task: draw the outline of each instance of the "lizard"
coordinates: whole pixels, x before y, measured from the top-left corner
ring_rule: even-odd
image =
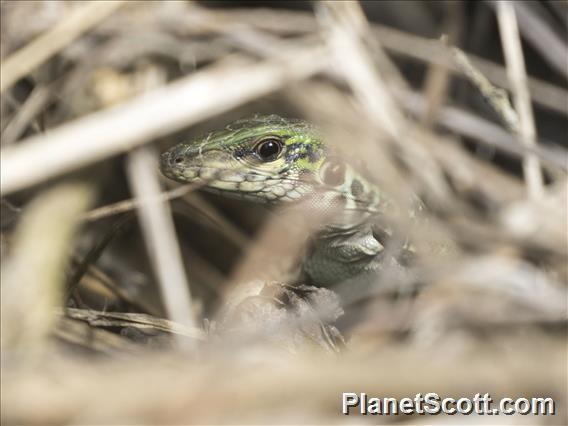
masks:
[[[309,253],[302,263],[302,271],[310,284],[327,287],[351,280],[371,279],[384,262],[383,255],[384,247],[370,218],[381,214],[390,204],[388,197],[375,185],[341,158],[325,141],[317,127],[304,120],[284,118],[276,115],[258,116],[239,120],[220,130],[215,131],[193,141],[179,143],[162,153],[160,159],[161,172],[167,177],[181,183],[201,182],[206,190],[257,202],[272,204],[288,204],[301,203],[304,208],[317,210],[318,212],[339,211],[339,216],[321,226],[314,239]]]

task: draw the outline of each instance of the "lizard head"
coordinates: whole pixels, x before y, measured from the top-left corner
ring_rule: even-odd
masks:
[[[189,143],[181,143],[163,153],[161,157],[161,170],[164,175],[179,182],[203,182],[206,189],[228,193],[237,197],[269,202],[280,200],[285,201],[295,201],[310,193],[319,182],[319,173],[326,156],[325,146],[316,129],[308,123],[301,120],[285,119],[275,115],[257,116],[232,123],[222,130],[211,133],[204,137]]]
[[[161,154],[161,171],[167,177],[182,183],[201,182],[208,191],[222,192],[233,197],[268,203],[285,202],[301,202],[325,212],[338,211],[373,211],[379,200],[380,195],[375,187],[357,173],[325,144],[320,133],[313,125],[301,120],[284,118],[274,115],[255,117],[234,122],[222,130],[214,132],[192,142],[179,144]]]

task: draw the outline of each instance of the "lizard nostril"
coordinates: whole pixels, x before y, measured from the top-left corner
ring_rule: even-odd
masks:
[[[185,157],[174,150],[169,150],[161,154],[160,161],[160,167],[163,172],[167,172],[183,163]]]

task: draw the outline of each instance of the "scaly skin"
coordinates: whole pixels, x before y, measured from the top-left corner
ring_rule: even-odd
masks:
[[[318,234],[308,257],[303,263],[303,270],[312,284],[328,286],[354,279],[368,279],[380,265],[380,257],[383,247],[375,237],[367,220],[370,216],[381,211],[388,202],[377,188],[344,162],[328,147],[315,127],[304,121],[284,118],[275,115],[258,116],[233,123],[221,130],[189,143],[180,143],[161,155],[161,170],[164,175],[179,182],[203,182],[206,189],[257,202],[272,203],[300,203],[307,208],[325,212],[333,210],[341,210],[341,219],[326,224]]]

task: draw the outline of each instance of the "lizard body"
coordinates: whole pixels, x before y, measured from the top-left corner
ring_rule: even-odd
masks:
[[[358,278],[367,278],[380,267],[383,246],[374,235],[372,225],[368,219],[384,210],[389,202],[379,189],[343,160],[326,144],[317,128],[305,121],[271,116],[259,116],[234,122],[222,130],[213,132],[202,138],[188,143],[181,143],[164,152],[161,157],[161,170],[164,175],[179,182],[203,182],[206,189],[236,197],[264,203],[301,203],[305,207],[323,213],[330,211],[339,211],[340,215],[324,225],[317,235],[309,255],[303,262],[303,270],[313,284],[327,286]]]

